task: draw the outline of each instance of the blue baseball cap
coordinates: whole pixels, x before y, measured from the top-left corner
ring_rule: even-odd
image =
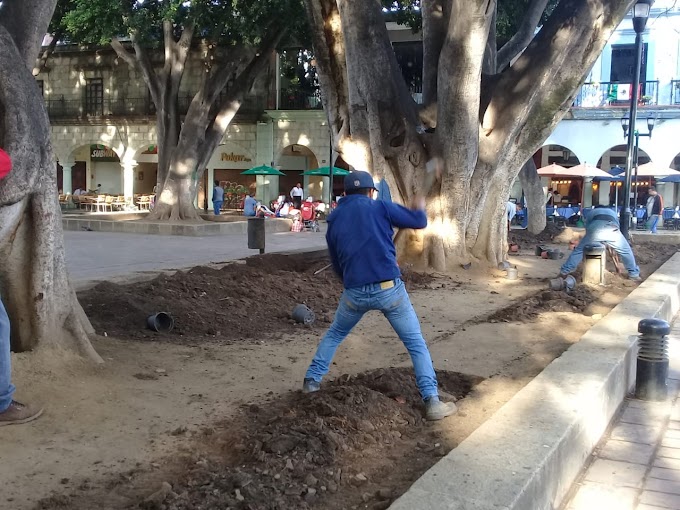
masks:
[[[345,176],[344,184],[344,188],[345,192],[353,191],[360,189],[376,189],[373,179],[369,173],[365,171],[353,171]]]

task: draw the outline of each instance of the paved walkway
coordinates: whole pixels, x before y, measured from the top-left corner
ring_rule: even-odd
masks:
[[[572,489],[572,497],[562,508],[568,510],[652,510],[669,509],[680,510],[680,399],[680,321],[676,318],[670,337],[669,347],[671,363],[668,385],[670,398],[665,402],[651,402],[629,399],[623,404],[623,410],[607,437],[603,438],[599,446],[591,457],[581,478]]]
[[[136,273],[185,268],[203,264],[224,262],[258,254],[257,250],[247,249],[247,234],[231,234],[201,237],[175,236],[158,236],[116,233],[64,231],[67,263],[72,282],[78,287],[88,281],[116,278]],[[325,236],[323,232],[317,233],[307,231],[296,233],[291,232],[267,234],[265,253],[292,251],[318,250],[326,248]]]

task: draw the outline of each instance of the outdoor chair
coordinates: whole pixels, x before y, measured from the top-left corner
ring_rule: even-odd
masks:
[[[105,212],[108,208],[112,213],[113,209],[113,205],[115,198],[116,197],[110,196],[106,196],[105,201],[104,208]]]
[[[136,204],[140,210],[150,210],[150,205],[151,203],[150,198],[148,195],[144,195],[140,197],[140,198],[136,203]]]
[[[105,212],[106,208],[106,195],[98,195],[91,203],[92,210],[98,212]]]
[[[647,226],[647,213],[646,208],[639,208],[635,210],[636,224],[636,230],[646,230]]]
[[[114,209],[119,211],[124,210],[124,209],[127,204],[126,198],[122,196],[118,196],[111,202],[112,210]]]

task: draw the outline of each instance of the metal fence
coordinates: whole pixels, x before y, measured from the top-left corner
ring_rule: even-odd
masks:
[[[632,88],[632,84],[628,83],[608,82],[592,82],[588,83],[584,83],[576,97],[573,106],[577,107],[590,108],[614,106],[625,106],[630,104],[630,97]],[[639,105],[655,105],[659,104],[659,80],[647,81],[640,83],[639,100]]]

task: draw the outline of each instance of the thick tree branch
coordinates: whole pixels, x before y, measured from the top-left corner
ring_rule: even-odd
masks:
[[[451,12],[452,0],[423,0],[421,6],[423,22],[423,104],[427,107],[437,102],[437,81],[440,55],[447,33]]]
[[[611,35],[630,8],[633,0],[563,0],[528,47],[514,64],[502,74],[485,115],[483,129],[489,140],[495,141],[494,151],[506,145],[520,148],[530,154],[536,150],[567,111],[578,89]]]
[[[350,129],[349,100],[349,90],[346,59],[345,54],[345,43],[336,0],[304,0],[305,5],[312,30],[312,34],[315,57],[317,62],[316,66],[321,87],[322,101],[329,121],[329,125],[335,147],[339,137],[349,135]]]
[[[52,34],[52,38],[48,46],[44,49],[39,58],[37,58],[32,72],[33,76],[38,76],[46,67],[47,62],[49,58],[54,51],[58,42],[62,35],[62,32],[59,30]]]
[[[140,69],[139,63],[133,54],[129,53],[117,37],[113,37],[110,43],[112,47],[118,56],[126,62],[130,68],[136,70]]]
[[[43,38],[48,31],[48,27],[56,6],[57,0],[4,0],[0,8],[0,21],[6,28],[17,47],[26,66],[32,69],[41,47]]]
[[[191,45],[195,29],[195,25],[192,23],[188,23],[185,27],[181,36],[178,42],[173,44],[173,51],[175,58],[175,64],[172,69],[172,74],[173,80],[180,80],[185,68]]]
[[[164,51],[165,63],[166,69],[169,75],[172,70],[171,66],[173,61],[175,41],[173,31],[173,24],[171,20],[164,20],[163,23]]]
[[[508,66],[512,60],[516,57],[529,45],[533,38],[537,27],[545,10],[548,0],[532,0],[520,27],[510,40],[498,51],[495,71],[499,72]]]

